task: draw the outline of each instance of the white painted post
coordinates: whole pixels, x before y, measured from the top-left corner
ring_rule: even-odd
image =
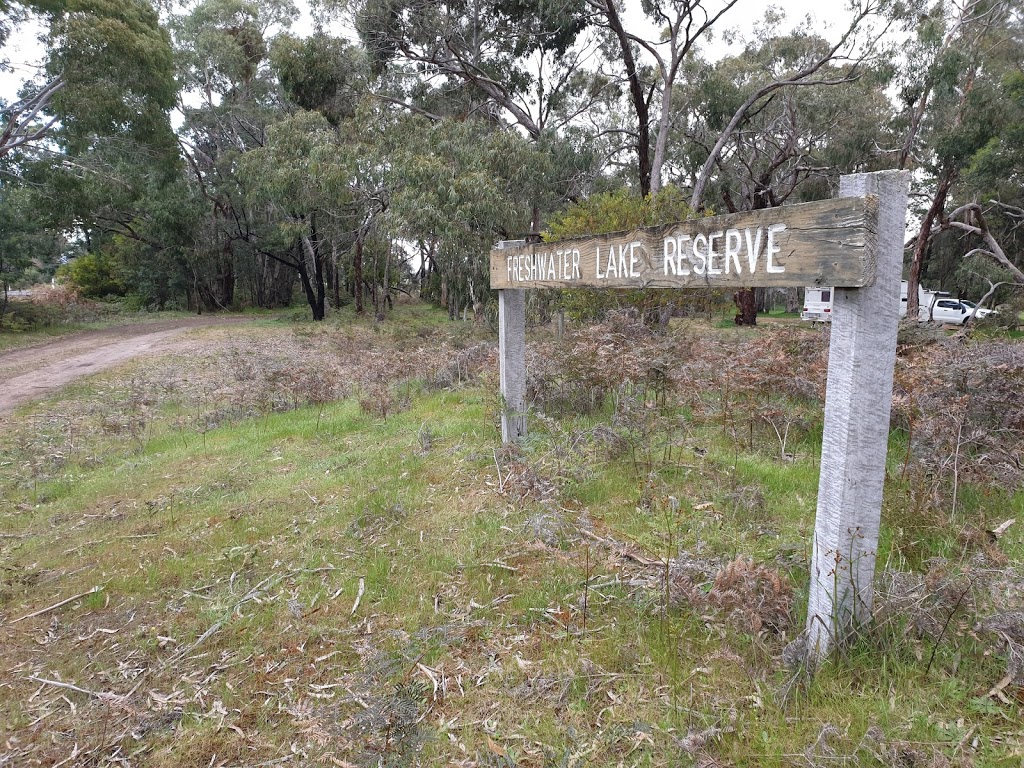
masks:
[[[896,348],[906,208],[910,174],[901,170],[843,176],[840,181],[839,197],[879,195],[876,279],[872,285],[858,289],[838,289],[834,292],[819,488],[811,565],[809,602],[806,632],[806,658],[812,667],[840,643],[870,619],[886,460]]]
[[[525,314],[525,289],[504,289],[499,291],[499,357],[500,391],[502,398],[501,426],[503,443],[516,442],[527,434],[526,411]],[[524,241],[503,241],[498,244],[498,248],[520,245]]]

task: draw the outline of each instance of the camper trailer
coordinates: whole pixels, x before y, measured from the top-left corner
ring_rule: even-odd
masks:
[[[806,287],[805,292],[805,297],[800,319],[818,322],[831,322],[833,287]]]

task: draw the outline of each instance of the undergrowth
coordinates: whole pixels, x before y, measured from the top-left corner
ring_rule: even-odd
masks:
[[[827,336],[800,328],[720,329],[677,319],[657,333],[625,313],[574,331],[560,344],[540,328],[530,346],[531,434],[518,446],[499,445],[495,344],[484,327],[448,323],[421,307],[404,307],[387,323],[274,324],[203,330],[188,348],[87,380],[6,420],[0,449],[0,665],[0,765],[652,766],[1017,765],[1024,749],[1019,730],[1024,660],[1020,527],[1005,522],[1024,516],[1020,350],[1004,340],[918,339],[901,348],[873,622],[812,677],[787,666],[784,649],[803,625],[817,484]]]

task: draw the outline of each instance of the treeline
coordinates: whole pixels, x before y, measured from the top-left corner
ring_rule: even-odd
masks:
[[[316,320],[342,304],[384,315],[398,291],[417,293],[458,313],[489,302],[487,252],[496,240],[616,227],[616,223],[761,208],[831,196],[842,173],[897,168],[914,170],[913,203],[922,227],[907,245],[910,280],[979,296],[995,283],[1024,283],[1018,227],[1024,217],[1024,89],[1021,2],[860,1],[839,28],[823,30],[770,9],[745,41],[730,30],[744,12],[736,0],[653,0],[630,12],[612,0],[360,0],[317,6],[314,32],[302,38],[290,31],[299,14],[289,0],[201,0],[162,13],[143,0],[23,0],[0,5],[0,45],[42,24],[47,44],[43,69],[0,107],[0,274],[4,289],[60,274],[88,296],[125,296],[142,306],[215,310],[240,306],[281,307],[303,297]],[[728,55],[711,57],[712,40],[731,40]],[[750,322],[757,305],[752,290],[740,301]]]

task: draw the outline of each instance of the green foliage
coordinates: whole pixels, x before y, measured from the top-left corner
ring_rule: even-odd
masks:
[[[167,112],[175,103],[177,91],[169,36],[160,26],[154,6],[142,0],[64,0],[52,5],[48,42],[50,51],[47,67],[48,75],[62,79],[65,85],[52,99],[51,108],[60,121],[60,134],[71,146],[82,147],[94,136],[127,135],[147,143],[173,144]]]
[[[63,239],[59,232],[49,226],[39,212],[42,202],[30,188],[20,187],[10,182],[0,188],[0,291],[9,286],[19,286],[33,276],[43,277],[51,273],[60,256]]]
[[[447,301],[451,312],[460,311],[467,303],[484,301],[489,280],[488,254],[495,241],[513,238],[529,232],[534,210],[548,210],[580,184],[581,178],[586,176],[587,156],[574,154],[570,146],[553,138],[530,142],[514,131],[498,130],[484,121],[447,119],[431,123],[419,117],[403,117],[390,124],[379,151],[387,158],[392,171],[389,222],[399,236],[426,244],[429,262],[428,279],[436,280],[440,293],[431,297]]]
[[[556,241],[567,238],[621,231],[682,221],[695,217],[679,187],[668,185],[656,194],[641,198],[629,189],[624,188],[591,196],[585,200],[570,205],[562,211],[549,218],[544,235],[545,240]]]
[[[306,110],[320,111],[335,125],[355,115],[355,108],[366,87],[362,52],[341,39],[318,32],[311,37],[302,39],[289,35],[282,35],[275,40],[271,52],[271,60],[286,95],[294,103]]]
[[[59,278],[66,280],[84,296],[92,298],[103,298],[111,296],[124,296],[127,290],[119,275],[115,258],[107,252],[98,251],[83,254],[64,265],[57,272]]]
[[[886,93],[888,74],[883,64],[877,67],[862,65],[854,69],[838,63],[824,65],[814,77],[834,81],[829,85],[783,89],[760,101],[731,136],[704,197],[707,201],[724,200],[727,210],[750,210],[831,197],[840,174],[890,168],[891,158],[879,149],[896,143],[889,131],[893,108]],[[741,53],[695,69],[685,88],[676,122],[681,127],[673,133],[685,166],[696,172],[707,158],[707,147],[713,146],[739,107],[756,91],[774,81],[786,80],[825,55],[830,46],[821,36],[805,30],[780,35],[758,34]]]

